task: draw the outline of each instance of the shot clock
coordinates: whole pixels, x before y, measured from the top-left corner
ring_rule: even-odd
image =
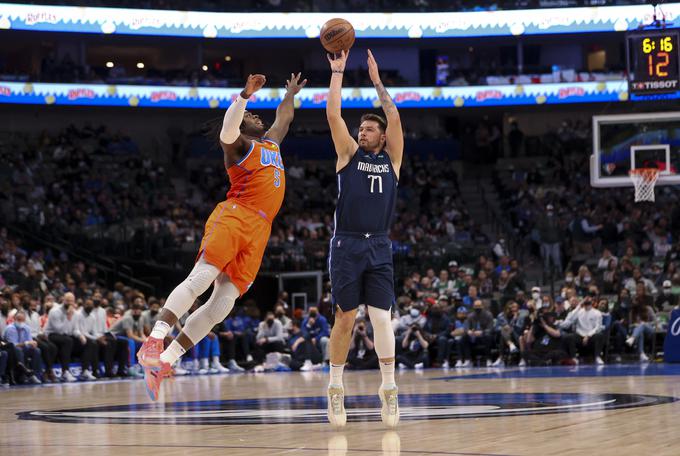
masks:
[[[680,91],[680,63],[677,31],[650,31],[631,34],[627,36],[627,42],[629,93],[640,95],[647,95],[669,93]]]

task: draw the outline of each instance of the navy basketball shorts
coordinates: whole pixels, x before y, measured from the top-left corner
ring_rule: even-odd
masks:
[[[333,309],[338,305],[342,311],[349,311],[355,309],[361,304],[387,310],[391,308],[395,301],[393,271],[392,250],[391,241],[387,235],[375,235],[336,233],[331,242],[329,260],[329,268]]]

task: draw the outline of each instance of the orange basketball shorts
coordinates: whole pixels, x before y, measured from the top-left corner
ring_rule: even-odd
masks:
[[[253,282],[260,267],[262,259],[271,231],[271,224],[258,212],[241,204],[237,201],[226,200],[218,204],[206,222],[204,234],[196,261],[203,255],[206,262],[218,268],[228,275],[230,279],[239,290],[241,294],[245,293]]]

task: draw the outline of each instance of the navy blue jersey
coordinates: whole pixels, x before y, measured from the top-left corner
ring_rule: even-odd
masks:
[[[398,181],[389,156],[384,150],[376,154],[370,153],[358,148],[348,165],[338,172],[338,181],[339,193],[336,211],[336,232],[359,233],[385,233],[389,231],[396,205]]]

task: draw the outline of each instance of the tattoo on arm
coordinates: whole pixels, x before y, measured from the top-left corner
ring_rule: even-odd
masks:
[[[397,113],[397,109],[393,102],[393,101],[389,94],[381,82],[377,84],[376,83],[375,87],[379,97],[383,110],[387,116]]]

